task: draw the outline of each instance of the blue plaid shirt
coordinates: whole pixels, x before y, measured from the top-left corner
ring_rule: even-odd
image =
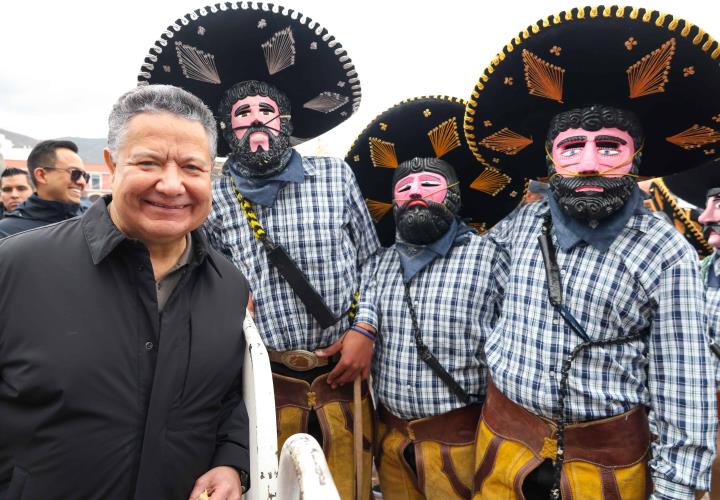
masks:
[[[282,245],[338,317],[348,309],[359,286],[361,265],[379,248],[379,242],[354,176],[349,166],[340,159],[321,157],[303,157],[305,180],[301,183],[288,183],[281,189],[273,207],[252,206],[272,241]],[[274,266],[270,264],[260,241],[254,237],[240,208],[229,175],[214,180],[212,210],[204,226],[210,243],[229,258],[245,275],[251,286],[258,329],[269,350],[317,349],[334,343],[351,324],[346,315],[335,325],[323,330]],[[373,304],[363,299],[367,292],[363,286],[356,320],[376,326],[377,321]]]
[[[467,233],[456,241],[445,257],[437,257],[410,280],[410,290],[423,340],[442,365],[469,394],[484,396],[486,387],[486,373],[483,348],[486,335],[490,332],[499,311],[502,284],[494,280],[493,270],[496,264],[497,249],[494,243],[486,238]],[[464,406],[440,378],[419,358],[415,343],[413,325],[406,301],[400,260],[395,248],[382,249],[364,271],[375,283],[377,309],[380,326],[372,367],[373,384],[376,396],[389,411],[400,418],[411,419],[437,415]]]
[[[649,214],[634,214],[606,253],[583,243],[563,252],[555,242],[563,287],[563,301],[592,339],[614,338],[645,330],[649,333],[644,339],[620,345],[592,348],[581,351],[572,364],[566,410],[570,422],[578,422],[618,415],[638,405],[647,406],[658,438],[652,443],[651,472],[655,489],[654,498],[692,498],[692,489],[708,489],[711,465],[715,448],[716,408],[712,369],[704,334],[703,288],[698,275],[696,254],[680,234],[670,225]],[[558,390],[563,360],[581,341],[549,303],[545,270],[538,242],[543,217],[548,211],[547,200],[524,207],[490,231],[490,237],[506,250],[506,257],[511,264],[501,315],[486,342],[487,362],[493,381],[506,396],[535,414],[558,420]]]
[[[720,258],[717,251],[707,258],[711,260],[707,269],[706,292],[706,310],[708,321],[709,336],[720,345]],[[716,388],[720,389],[720,360],[713,354],[713,361],[716,367]]]

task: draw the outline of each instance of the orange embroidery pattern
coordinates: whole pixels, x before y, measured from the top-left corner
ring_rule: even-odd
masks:
[[[483,146],[494,151],[500,152],[511,155],[514,155],[529,145],[533,143],[533,140],[516,133],[506,127],[488,136],[479,142]]]
[[[675,38],[671,38],[657,49],[646,55],[626,70],[628,76],[629,94],[630,98],[635,98],[655,93],[664,92],[666,83],[668,82],[668,74],[671,62],[675,52]]]
[[[370,215],[372,220],[376,224],[389,212],[392,207],[392,203],[386,203],[375,200],[370,199],[366,199],[365,201]]]
[[[535,95],[557,101],[562,104],[563,84],[565,69],[558,67],[547,62],[525,49],[522,52],[526,82],[530,94]]]
[[[699,148],[715,142],[720,141],[720,132],[708,127],[695,124],[689,128],[675,135],[666,138],[667,141],[680,147],[687,150]]]
[[[440,158],[448,152],[460,146],[461,145],[457,127],[456,117],[452,117],[439,125],[428,132],[428,135],[437,158]]]
[[[470,188],[493,196],[497,195],[500,191],[510,183],[512,179],[507,175],[492,167],[486,167],[484,171],[471,183]]]
[[[373,137],[369,138],[371,161],[375,167],[396,168],[398,164],[394,143],[389,142]]]
[[[634,39],[634,37],[629,37],[628,39],[624,44],[627,50],[630,51],[638,44],[637,40]]]

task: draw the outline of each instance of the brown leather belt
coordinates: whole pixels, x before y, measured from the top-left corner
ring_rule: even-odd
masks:
[[[450,445],[460,445],[474,442],[477,427],[481,412],[481,405],[470,405],[435,416],[408,420],[396,417],[380,404],[377,410],[378,418],[388,427],[396,430],[413,441],[435,441]]]
[[[579,423],[569,424],[565,427],[564,440],[564,461],[581,460],[609,467],[629,466],[643,459],[651,442],[646,409],[641,405],[627,412],[608,418]],[[530,449],[537,455],[541,455],[543,450],[555,443],[556,426],[553,421],[539,417],[515,403],[501,393],[493,384],[489,383],[485,402],[482,412],[483,420],[493,433],[503,438],[520,442]]]
[[[292,370],[299,371],[308,371],[318,367],[328,366],[328,358],[321,358],[312,352],[304,350],[292,350],[290,351],[269,351],[269,358],[271,362],[279,363]]]

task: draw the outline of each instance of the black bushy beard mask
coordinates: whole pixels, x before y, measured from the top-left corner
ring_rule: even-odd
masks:
[[[550,187],[554,196],[562,210],[569,216],[586,222],[599,221],[619,211],[625,204],[631,196],[635,183],[634,178],[626,176],[620,177],[588,176],[580,176],[564,177],[560,175],[554,175],[550,180]],[[576,189],[583,186],[596,186],[602,188],[603,192],[589,191],[577,192]]]
[[[279,136],[275,136],[270,128],[260,124],[254,124],[247,128],[243,137],[239,138],[233,133],[231,137],[227,137],[232,153],[228,156],[236,162],[235,166],[240,176],[251,178],[264,178],[273,176],[279,173],[286,167],[292,152],[290,144],[289,134],[286,133],[284,123],[281,127]],[[252,133],[258,131],[266,133],[269,139],[269,150],[265,151],[260,146],[255,152],[251,152],[249,139]]]
[[[403,206],[395,204],[393,210],[396,228],[399,236],[404,242],[420,245],[425,245],[435,242],[448,232],[460,208],[461,199],[457,176],[452,166],[448,163],[442,160],[434,158],[414,158],[400,164],[394,173],[393,180],[393,189],[399,180],[413,173],[430,172],[442,175],[446,179],[448,187],[447,194],[443,202],[439,203],[425,200],[429,206],[416,205],[406,207],[410,200]]]
[[[429,206],[415,205],[408,208],[396,206],[394,213],[396,226],[400,237],[403,241],[414,244],[425,245],[436,241],[446,234],[450,227],[455,217],[454,213],[449,210],[444,203],[427,202]]]

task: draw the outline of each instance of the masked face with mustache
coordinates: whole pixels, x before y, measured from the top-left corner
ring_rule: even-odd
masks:
[[[703,225],[703,236],[707,239],[709,244],[720,249],[720,186],[709,190],[707,194],[706,207],[697,220]]]
[[[452,166],[445,161],[433,158],[414,158],[399,165],[394,173],[393,184],[394,216],[398,236],[405,242],[422,245],[436,241],[448,231],[460,207],[460,194],[457,177]]]
[[[231,148],[230,158],[235,160],[234,168],[244,177],[259,178],[270,177],[279,173],[286,167],[291,154],[290,143],[291,126],[289,120],[289,104],[284,94],[264,82],[248,81],[236,85],[227,92],[220,107],[220,113],[226,116],[222,121],[223,134]]]
[[[628,200],[636,183],[633,176],[637,171],[638,157],[635,144],[638,140],[639,128],[633,115],[622,110],[600,106],[593,106],[558,115],[551,126],[550,157],[549,169],[551,190],[562,210],[570,216],[592,224],[617,212]],[[626,130],[633,130],[633,135]]]

